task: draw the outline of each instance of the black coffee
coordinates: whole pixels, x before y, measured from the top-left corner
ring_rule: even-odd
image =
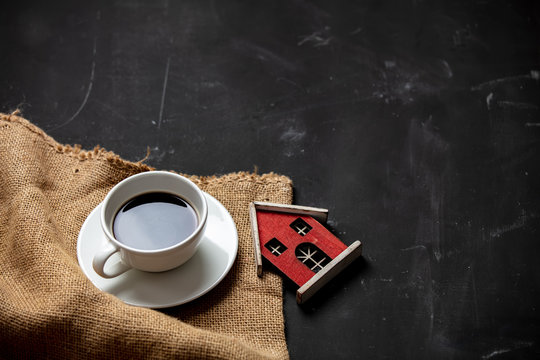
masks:
[[[197,227],[198,221],[195,210],[184,200],[177,196],[162,192],[154,192],[140,195],[133,198],[124,204],[115,216],[113,227],[114,236],[119,241],[133,248],[144,250],[152,250],[163,249],[179,243],[192,234]]]

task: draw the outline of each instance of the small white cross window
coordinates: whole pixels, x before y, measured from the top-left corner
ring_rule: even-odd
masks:
[[[279,256],[288,249],[287,248],[284,244],[282,244],[277,238],[273,238],[267,242],[264,246],[275,256]]]
[[[281,256],[281,252],[280,250],[281,246],[279,245],[275,246],[276,247],[272,246],[269,246],[271,250],[271,253],[279,256],[280,254]]]
[[[296,231],[299,235],[303,236],[307,235],[307,234],[312,228],[308,223],[301,218],[297,218],[297,219],[293,221],[290,225],[291,228]]]

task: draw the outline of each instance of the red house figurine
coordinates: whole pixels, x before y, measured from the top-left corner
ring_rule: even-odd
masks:
[[[262,256],[274,264],[279,270],[299,286],[296,296],[298,304],[304,303],[318,290],[354,260],[361,255],[361,242],[357,241],[347,247],[322,224],[326,223],[328,215],[328,209],[260,202],[252,202],[250,206],[250,216],[254,246],[255,260],[258,276],[262,276]]]

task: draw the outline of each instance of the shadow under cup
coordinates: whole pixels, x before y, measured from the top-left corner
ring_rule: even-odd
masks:
[[[109,243],[94,259],[94,268],[99,275],[108,278],[117,276],[131,268],[147,271],[156,272],[169,270],[181,265],[193,256],[202,238],[206,222],[208,209],[204,193],[189,179],[173,173],[162,171],[151,171],[132,176],[117,184],[107,195],[102,205],[101,214],[101,223],[102,229]],[[174,244],[169,243],[164,247],[150,249],[141,247],[137,248],[132,243],[119,241],[115,236],[113,231],[115,219],[118,212],[126,203],[135,198],[152,193],[163,193],[175,196],[183,200],[189,204],[196,214],[197,222],[195,229],[189,236],[180,236]],[[118,251],[122,260],[122,264],[115,264],[116,269],[111,271],[105,271],[105,264],[111,255]],[[156,221],[156,228],[160,222]],[[159,234],[157,227],[155,233]]]

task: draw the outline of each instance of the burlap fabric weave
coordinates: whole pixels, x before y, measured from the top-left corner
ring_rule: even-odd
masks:
[[[290,203],[292,199],[292,183],[287,177],[271,174],[234,173],[218,177],[189,177],[202,189],[217,198],[230,212],[237,226],[239,237],[239,252],[234,266],[223,282],[207,294],[191,303],[161,311],[130,306],[112,296],[97,289],[85,276],[78,264],[76,254],[77,236],[86,217],[103,199],[111,187],[126,177],[152,168],[144,164],[125,161],[112,153],[97,147],[91,152],[59,144],[41,130],[19,116],[1,114],[0,119],[0,357],[5,358],[187,358],[280,359],[288,357],[285,339],[280,278],[270,273],[259,279],[254,273],[248,209],[248,203],[254,200]]]

